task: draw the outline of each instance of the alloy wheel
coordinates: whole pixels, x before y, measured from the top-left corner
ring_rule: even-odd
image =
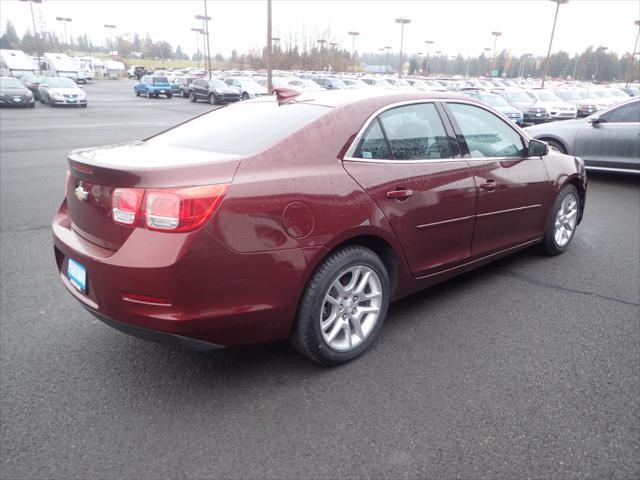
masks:
[[[576,198],[573,194],[569,194],[564,197],[556,215],[554,237],[556,243],[559,247],[563,247],[569,243],[574,233],[577,221],[578,203]]]
[[[339,273],[326,292],[320,313],[320,329],[323,339],[332,349],[343,352],[355,349],[366,340],[373,330],[379,318],[382,305],[382,283],[375,271],[369,267],[361,265],[348,268]]]

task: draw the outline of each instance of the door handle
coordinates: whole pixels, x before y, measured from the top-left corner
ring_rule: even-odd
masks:
[[[409,189],[399,189],[391,191],[390,191],[386,193],[387,198],[393,199],[400,200],[406,199],[414,194],[414,191]]]
[[[496,181],[492,179],[488,179],[486,182],[481,184],[480,186],[483,190],[492,191],[496,189],[497,187]]]

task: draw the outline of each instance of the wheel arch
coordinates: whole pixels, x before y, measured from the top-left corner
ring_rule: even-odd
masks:
[[[566,141],[558,136],[553,134],[544,134],[540,136],[536,136],[535,139],[543,141],[547,141],[550,140],[554,142],[558,143],[564,148],[564,152],[560,153],[571,154],[570,149],[569,149]]]

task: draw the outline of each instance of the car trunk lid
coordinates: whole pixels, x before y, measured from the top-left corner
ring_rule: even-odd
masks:
[[[112,201],[113,193],[116,188],[172,188],[231,183],[240,162],[240,156],[180,148],[175,148],[150,144],[145,142],[135,142],[126,144],[73,151],[69,156],[69,175],[67,197],[68,214],[74,231],[85,239],[102,247],[115,251],[122,245],[133,231],[132,227],[116,223],[113,219],[112,210]]]

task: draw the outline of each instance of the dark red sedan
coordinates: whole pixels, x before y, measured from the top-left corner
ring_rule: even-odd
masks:
[[[276,98],[263,98],[218,109],[143,141],[71,152],[66,197],[53,221],[55,255],[62,282],[87,310],[111,326],[137,336],[204,349],[289,338],[299,351],[321,364],[339,364],[359,356],[379,335],[389,302],[537,243],[550,255],[566,250],[583,215],[587,182],[582,159],[549,151],[545,143],[533,140],[501,114],[476,101],[452,95],[348,90],[297,95],[281,90]]]

